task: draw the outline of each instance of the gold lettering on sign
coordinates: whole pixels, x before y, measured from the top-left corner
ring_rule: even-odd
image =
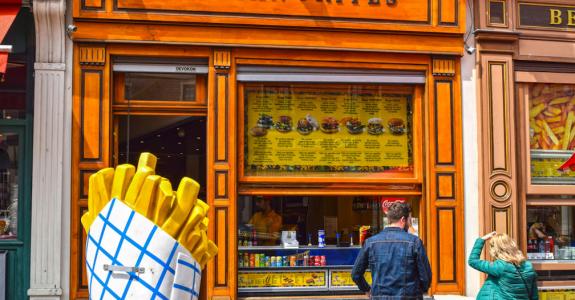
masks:
[[[562,14],[561,10],[555,9],[550,9],[550,24],[553,25],[560,25],[563,21],[561,16]]]
[[[568,13],[568,26],[575,26],[575,10],[569,10]]]

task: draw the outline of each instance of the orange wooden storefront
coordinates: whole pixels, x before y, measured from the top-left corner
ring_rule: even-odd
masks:
[[[74,45],[73,124],[71,262],[71,297],[75,299],[88,297],[83,254],[85,240],[79,219],[86,207],[88,176],[97,170],[120,162],[118,133],[122,116],[169,116],[205,118],[207,142],[205,146],[205,198],[211,206],[209,234],[221,250],[204,272],[206,299],[236,299],[238,295],[238,200],[240,196],[260,195],[279,196],[293,195],[342,196],[406,196],[419,198],[420,237],[424,240],[434,273],[431,293],[463,294],[465,290],[465,269],[464,242],[460,58],[462,54],[465,28],[465,0],[327,0],[323,1],[307,0],[262,1],[240,0],[221,1],[95,0],[74,0],[73,15],[77,31],[72,34]],[[423,77],[422,84],[406,86],[388,85],[395,91],[407,91],[413,98],[413,136],[412,167],[409,173],[354,174],[340,173],[335,176],[249,175],[244,169],[244,111],[243,90],[248,85],[237,79],[243,66],[257,66],[262,68],[347,70],[377,72],[388,75],[413,72]],[[137,61],[205,61],[206,71],[195,79],[194,101],[147,101],[129,100],[122,90],[125,78],[115,72],[115,62],[131,57]]]

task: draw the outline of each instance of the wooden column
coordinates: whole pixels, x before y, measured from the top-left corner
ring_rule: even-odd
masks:
[[[432,263],[433,278],[432,287],[432,293],[456,293],[463,294],[465,290],[465,273],[463,199],[462,148],[461,115],[460,75],[458,71],[460,67],[459,58],[447,57],[433,58],[432,67],[433,78],[430,79],[430,93],[427,108],[429,124],[427,131],[428,151],[427,185],[428,213],[430,217],[428,254]]]
[[[230,49],[218,49],[214,51],[210,73],[209,90],[214,92],[209,96],[208,111],[208,202],[211,207],[209,215],[210,222],[209,236],[217,245],[219,249],[218,255],[208,264],[206,273],[207,279],[208,299],[219,300],[236,299],[236,276],[237,272],[236,255],[236,234],[237,230],[236,217],[236,173],[235,169],[236,161],[236,115],[235,92],[233,76],[233,65]]]
[[[518,239],[518,217],[516,175],[516,164],[515,121],[514,114],[515,108],[512,69],[512,56],[504,54],[481,54],[480,59],[481,74],[480,117],[481,126],[480,147],[481,183],[480,187],[482,194],[480,217],[483,221],[481,233],[486,233],[495,230],[501,233],[507,233]]]
[[[80,222],[82,214],[87,210],[88,184],[89,176],[100,169],[111,166],[110,143],[110,117],[111,113],[109,93],[110,60],[108,59],[105,47],[101,45],[82,44],[75,46],[74,54],[73,110],[72,133],[72,154],[71,235],[71,298],[88,298],[84,253],[86,235]]]

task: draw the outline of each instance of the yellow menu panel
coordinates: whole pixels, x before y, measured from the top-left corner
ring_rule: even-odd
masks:
[[[263,89],[246,89],[246,122],[245,126],[246,144],[246,169],[252,170],[308,171],[321,172],[379,172],[388,170],[411,171],[411,95],[382,94],[376,90],[365,90],[355,93],[345,90],[278,88],[268,87]]]
[[[260,272],[238,273],[238,288],[267,288],[272,287],[276,288],[287,287],[326,287],[326,279],[325,272],[286,272]]]
[[[351,271],[332,271],[331,274],[331,278],[330,287],[356,287],[356,285],[353,281],[351,275]],[[372,281],[371,272],[367,271],[364,275],[364,277],[368,283],[369,284],[371,285]]]

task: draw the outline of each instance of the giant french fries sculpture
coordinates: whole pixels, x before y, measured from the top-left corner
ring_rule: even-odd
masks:
[[[142,153],[137,168],[128,164],[121,165],[116,168],[105,168],[90,176],[89,180],[88,211],[82,217],[81,222],[88,235],[86,246],[86,261],[90,299],[197,299],[199,295],[202,268],[217,254],[217,246],[207,238],[206,232],[208,224],[207,214],[209,206],[197,198],[200,186],[190,178],[184,177],[180,182],[177,191],[173,191],[170,180],[154,174],[157,158],[149,153]]]

